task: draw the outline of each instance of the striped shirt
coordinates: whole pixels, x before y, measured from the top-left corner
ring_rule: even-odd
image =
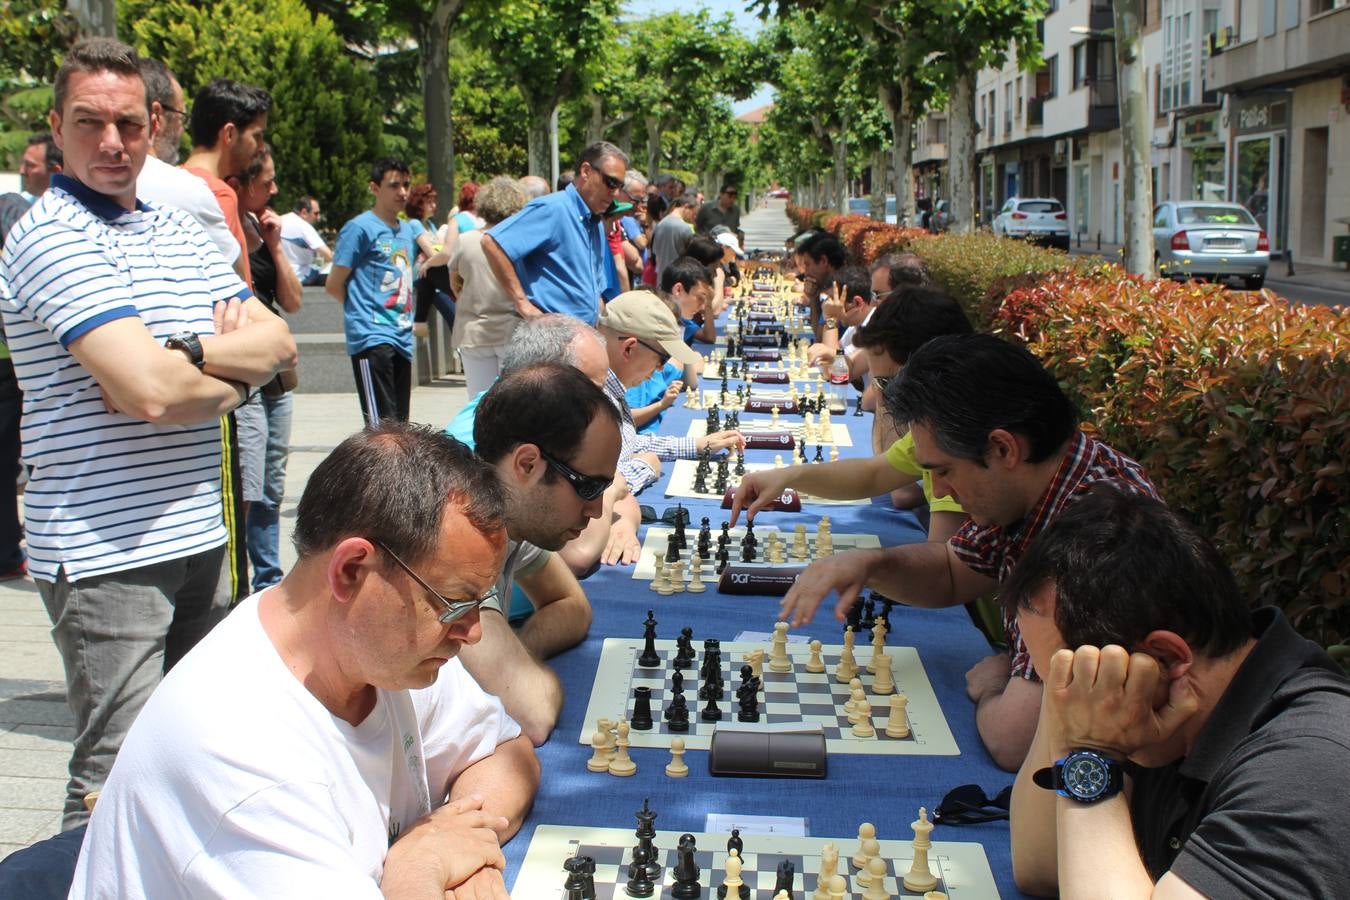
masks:
[[[604,390],[621,415],[621,451],[618,469],[628,484],[631,491],[635,494],[657,480],[657,474],[647,463],[633,456],[637,453],[648,452],[655,453],[660,460],[671,460],[681,458],[691,459],[697,457],[697,439],[638,433],[626,397],[626,390],[615,374],[610,370],[605,383]]]
[[[1139,463],[1080,431],[1075,434],[1064,457],[1045,491],[1030,512],[1012,526],[978,525],[971,519],[949,539],[949,545],[960,560],[973,571],[1001,582],[1006,580],[1031,543],[1050,522],[1071,503],[1083,497],[1095,482],[1108,481],[1127,491],[1157,497],[1157,492]],[[1037,680],[1015,618],[1004,615],[1005,634],[1012,657],[1011,676]]]
[[[55,174],[50,188],[12,230],[0,260],[0,304],[23,397],[22,444],[33,470],[24,499],[31,574],[53,582],[62,568],[70,581],[184,557],[218,546],[226,539],[221,507],[219,422],[216,418],[194,425],[155,425],[104,409],[103,390],[67,349],[72,342],[107,322],[137,316],[159,344],[178,331],[213,334],[213,302],[250,294],[196,221],[180,210],[139,205],[133,212],[65,175]]]

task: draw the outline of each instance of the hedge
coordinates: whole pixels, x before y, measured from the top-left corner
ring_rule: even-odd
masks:
[[[879,255],[869,248],[908,249],[925,258],[936,282],[958,300],[982,327],[1026,344],[1054,373],[1085,415],[1085,427],[1143,463],[1165,499],[1213,540],[1228,561],[1251,603],[1281,605],[1299,630],[1350,661],[1350,477],[1350,311],[1290,304],[1268,292],[1244,293],[1209,284],[1180,283],[1129,276],[1117,267],[986,235],[929,235],[878,224],[860,225],[855,217],[821,217],[809,209],[789,210],[798,225],[819,221],[844,239],[855,262],[866,265]]]

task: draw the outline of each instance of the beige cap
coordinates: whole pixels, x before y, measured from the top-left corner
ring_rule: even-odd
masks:
[[[629,335],[659,346],[680,364],[702,366],[703,357],[683,342],[681,329],[667,305],[656,295],[648,291],[628,291],[606,303],[605,312],[599,317],[599,324],[623,335]]]

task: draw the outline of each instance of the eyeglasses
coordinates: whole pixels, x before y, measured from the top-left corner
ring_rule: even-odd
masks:
[[[613,483],[613,476],[608,477],[584,475],[576,471],[540,447],[539,452],[549,466],[566,480],[581,500],[590,502],[600,496]]]
[[[586,164],[600,177],[602,181],[610,191],[616,191],[620,189],[624,183],[624,179],[610,175],[588,163]]]
[[[161,104],[160,107],[163,112],[169,113],[173,113],[181,117],[186,117],[187,114],[185,110],[180,110]]]
[[[499,599],[499,592],[496,584],[481,597],[475,600],[451,600],[440,594],[409,566],[404,562],[383,542],[373,542],[415,581],[446,608],[437,618],[443,624],[450,624],[486,603],[495,602]]]
[[[640,338],[634,337],[635,341],[654,353],[659,357],[661,366],[664,366],[672,356],[659,346],[655,346]]]
[[[951,825],[969,824],[1008,819],[1012,785],[1005,786],[991,801],[979,785],[967,784],[954,788],[945,795],[934,811],[932,820],[936,823]]]

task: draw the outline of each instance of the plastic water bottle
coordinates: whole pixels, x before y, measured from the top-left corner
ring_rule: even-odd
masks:
[[[846,412],[847,408],[847,399],[846,395],[849,383],[849,365],[842,346],[837,352],[828,372],[829,392],[828,402],[831,413],[836,414]]]

